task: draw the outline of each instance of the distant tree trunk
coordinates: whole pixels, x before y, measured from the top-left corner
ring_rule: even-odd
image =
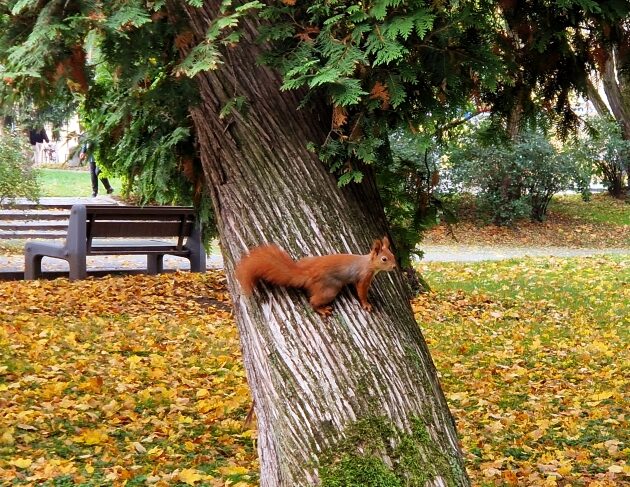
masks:
[[[612,113],[622,129],[623,136],[625,140],[630,140],[630,106],[628,106],[628,101],[624,97],[620,83],[623,79],[624,73],[617,71],[615,61],[616,55],[614,48],[610,53],[605,65],[604,71],[602,74],[602,79],[605,93],[611,109]]]
[[[612,115],[608,107],[599,93],[598,89],[590,78],[587,78],[587,96],[589,100],[593,105],[597,113],[601,117],[611,117]]]
[[[529,96],[529,89],[522,87],[513,89],[515,94],[514,103],[507,120],[507,134],[511,141],[515,141],[516,139],[523,129],[524,106],[526,98]]]
[[[307,142],[323,142],[331,115],[323,102],[313,111],[298,108],[300,94],[279,92],[279,75],[256,64],[261,50],[253,41],[257,27],[253,20],[245,22],[243,39],[237,46],[226,49],[222,69],[198,75],[202,103],[192,110],[207,184],[212,194],[230,291],[232,295],[249,383],[255,400],[258,421],[262,487],[324,485],[351,472],[350,467],[372,466],[369,482],[397,478],[410,479],[408,485],[469,485],[451,416],[445,402],[429,352],[413,317],[400,274],[379,275],[369,295],[376,309],[369,315],[347,291],[334,302],[334,315],[324,320],[312,311],[303,292],[263,287],[250,299],[243,297],[233,276],[234,265],[251,246],[274,241],[295,257],[336,252],[367,253],[371,240],[385,232],[383,210],[371,185],[342,193],[335,180],[306,146]],[[188,25],[198,39],[202,39],[221,2],[213,1],[196,10],[183,1],[174,12],[186,12]],[[219,112],[233,96],[247,96],[248,107],[220,119]],[[369,201],[361,201],[360,194],[368,195]]]
[[[622,136],[624,140],[630,140],[630,75],[619,68],[619,55],[618,50],[613,48],[609,51],[601,77],[605,95],[610,107],[607,111],[608,116],[612,115],[621,128]],[[611,171],[609,182],[609,191],[611,195],[617,198],[624,197],[623,183],[624,179],[624,171],[629,180],[630,178],[630,161],[625,161],[621,171]],[[596,102],[594,102],[596,109],[600,115],[607,115],[601,113]],[[589,94],[591,89],[589,86]]]

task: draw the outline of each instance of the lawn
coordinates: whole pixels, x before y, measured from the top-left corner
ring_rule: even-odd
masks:
[[[604,223],[608,223],[616,225],[630,225],[630,200],[621,200],[610,197],[606,192],[599,194],[594,194],[589,201],[583,201],[579,195],[565,195],[553,197],[550,207],[551,211],[566,215],[573,218],[584,221]]]
[[[223,274],[211,271],[205,275],[184,273],[66,281],[0,282],[0,295],[4,296],[0,321],[0,482],[5,484],[82,485],[195,485],[243,487],[257,485],[256,431],[243,424],[250,401]],[[624,396],[630,385],[628,369],[630,290],[630,263],[619,258],[601,257],[577,259],[535,259],[477,264],[424,264],[422,270],[436,291],[418,298],[412,304],[436,363],[449,404],[456,420],[474,486],[516,485],[521,486],[565,485],[598,487],[619,485],[628,480],[629,427]]]
[[[461,244],[491,246],[508,246],[515,247],[532,246],[536,247],[547,246],[586,248],[607,248],[630,247],[630,200],[618,200],[605,194],[594,194],[590,201],[584,203],[579,195],[554,196],[546,220],[541,223],[526,219],[518,221],[513,227],[499,227],[485,222],[476,215],[473,200],[465,195],[457,200],[460,221],[454,225],[441,225],[428,232],[422,243],[429,244],[446,245]]]
[[[42,196],[47,197],[86,197],[91,196],[92,192],[90,174],[87,168],[72,170],[62,169],[42,168],[40,171],[39,181],[42,189]],[[115,190],[120,190],[120,181],[116,178],[110,178],[110,181]],[[99,193],[105,194],[104,186],[99,182]]]
[[[627,258],[594,257],[577,259],[532,259],[474,264],[424,264],[423,273],[434,287],[434,294],[423,296],[414,302],[414,308],[439,371],[447,399],[456,418],[473,483],[480,486],[509,485],[535,486],[539,485],[614,486],[628,481],[630,467],[627,462],[630,451],[627,395],[630,385],[629,362],[630,326],[630,263]]]

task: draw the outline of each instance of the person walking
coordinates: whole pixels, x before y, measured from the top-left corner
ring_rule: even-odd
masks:
[[[112,194],[114,191],[107,177],[101,176],[100,177],[101,171],[96,162],[89,142],[86,142],[82,145],[79,157],[81,161],[87,160],[89,166],[92,188],[92,197],[96,197],[98,194],[98,180],[100,179],[104,186],[108,194]]]
[[[32,158],[35,164],[41,164],[43,161],[42,153],[45,146],[49,143],[49,139],[46,132],[43,127],[38,129],[29,129],[29,141],[33,149],[33,154]]]

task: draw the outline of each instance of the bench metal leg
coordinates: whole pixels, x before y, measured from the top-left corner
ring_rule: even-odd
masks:
[[[191,252],[189,257],[190,265],[190,272],[206,272],[207,265],[205,249],[204,248],[200,241],[193,242],[189,240],[189,244]]]
[[[86,260],[85,256],[72,256],[68,259],[69,267],[69,280],[79,280],[87,278],[87,271]]]
[[[41,275],[41,264],[43,256],[30,253],[25,251],[25,257],[24,280],[31,280],[38,279]]]
[[[150,275],[155,275],[163,272],[163,262],[164,254],[147,254],[147,273]]]
[[[206,266],[207,268],[206,260],[206,256],[204,251],[199,255],[191,255],[189,259],[190,263],[190,272],[198,272],[202,273],[206,272]]]

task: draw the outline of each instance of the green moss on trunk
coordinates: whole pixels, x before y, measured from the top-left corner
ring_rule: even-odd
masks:
[[[346,429],[345,438],[320,456],[320,478],[322,487],[423,487],[428,481],[440,477],[452,487],[467,485],[465,474],[461,472],[456,461],[451,461],[440,449],[429,433],[423,420],[413,416],[410,433],[395,426],[387,417],[373,416],[355,422]]]

